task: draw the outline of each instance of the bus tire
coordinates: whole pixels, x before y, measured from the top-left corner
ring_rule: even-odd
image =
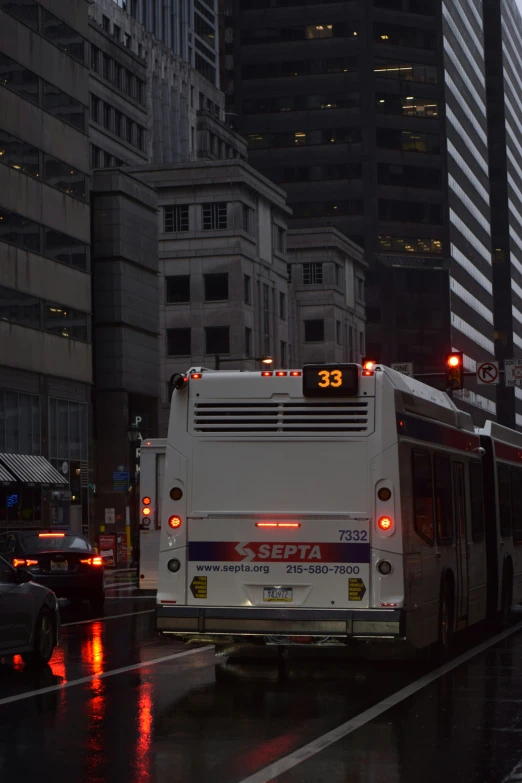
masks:
[[[453,649],[454,627],[454,596],[453,591],[448,579],[443,582],[439,604],[439,627],[437,649],[437,657],[440,664],[444,663],[451,659]]]
[[[499,615],[499,624],[500,628],[506,628],[508,625],[511,618],[513,598],[513,574],[512,567],[509,561],[504,564],[502,581],[501,604]]]

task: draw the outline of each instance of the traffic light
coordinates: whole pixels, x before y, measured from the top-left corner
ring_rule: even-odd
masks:
[[[369,357],[363,357],[362,361],[362,365],[364,370],[374,370],[377,363],[378,363],[376,359]]]
[[[464,385],[464,379],[463,354],[460,352],[453,352],[447,355],[446,360],[446,388],[449,390],[454,391],[462,389]]]

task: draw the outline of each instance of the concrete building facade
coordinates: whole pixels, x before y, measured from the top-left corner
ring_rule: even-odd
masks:
[[[82,0],[64,3],[57,0],[0,4],[0,283],[0,452],[19,456],[22,463],[31,454],[47,458],[61,475],[64,482],[44,483],[35,475],[0,487],[0,524],[69,525],[74,529],[87,531],[89,522],[90,400],[92,379],[89,173],[87,36],[88,32],[88,3]]]
[[[362,250],[335,228],[316,229],[291,229],[287,234],[287,246],[290,284],[289,297],[295,349],[293,354],[295,367],[300,367],[307,363],[336,362],[361,362],[365,351],[365,310],[364,289],[367,267]]]

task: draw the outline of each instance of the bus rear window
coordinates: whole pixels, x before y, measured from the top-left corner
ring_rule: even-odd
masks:
[[[499,465],[497,473],[498,475],[498,491],[499,501],[500,523],[500,529],[502,537],[511,537],[512,532],[511,509],[511,498],[509,468],[507,465]]]
[[[437,521],[438,542],[444,544],[452,543],[454,534],[452,481],[451,472],[451,462],[449,458],[438,455],[434,456],[435,484],[435,497]]]
[[[412,455],[412,476],[414,507],[414,527],[418,535],[432,546],[435,538],[435,531],[433,497],[433,483],[431,457],[429,452],[413,450]]]

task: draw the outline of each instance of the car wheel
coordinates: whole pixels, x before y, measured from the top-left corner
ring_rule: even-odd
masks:
[[[103,591],[101,591],[91,596],[89,600],[90,602],[91,610],[96,613],[100,613],[103,612],[105,600],[105,595]]]
[[[33,651],[22,654],[22,658],[27,665],[43,665],[47,664],[52,656],[55,644],[55,634],[52,615],[51,611],[46,608],[42,608],[37,618],[34,636]]]

